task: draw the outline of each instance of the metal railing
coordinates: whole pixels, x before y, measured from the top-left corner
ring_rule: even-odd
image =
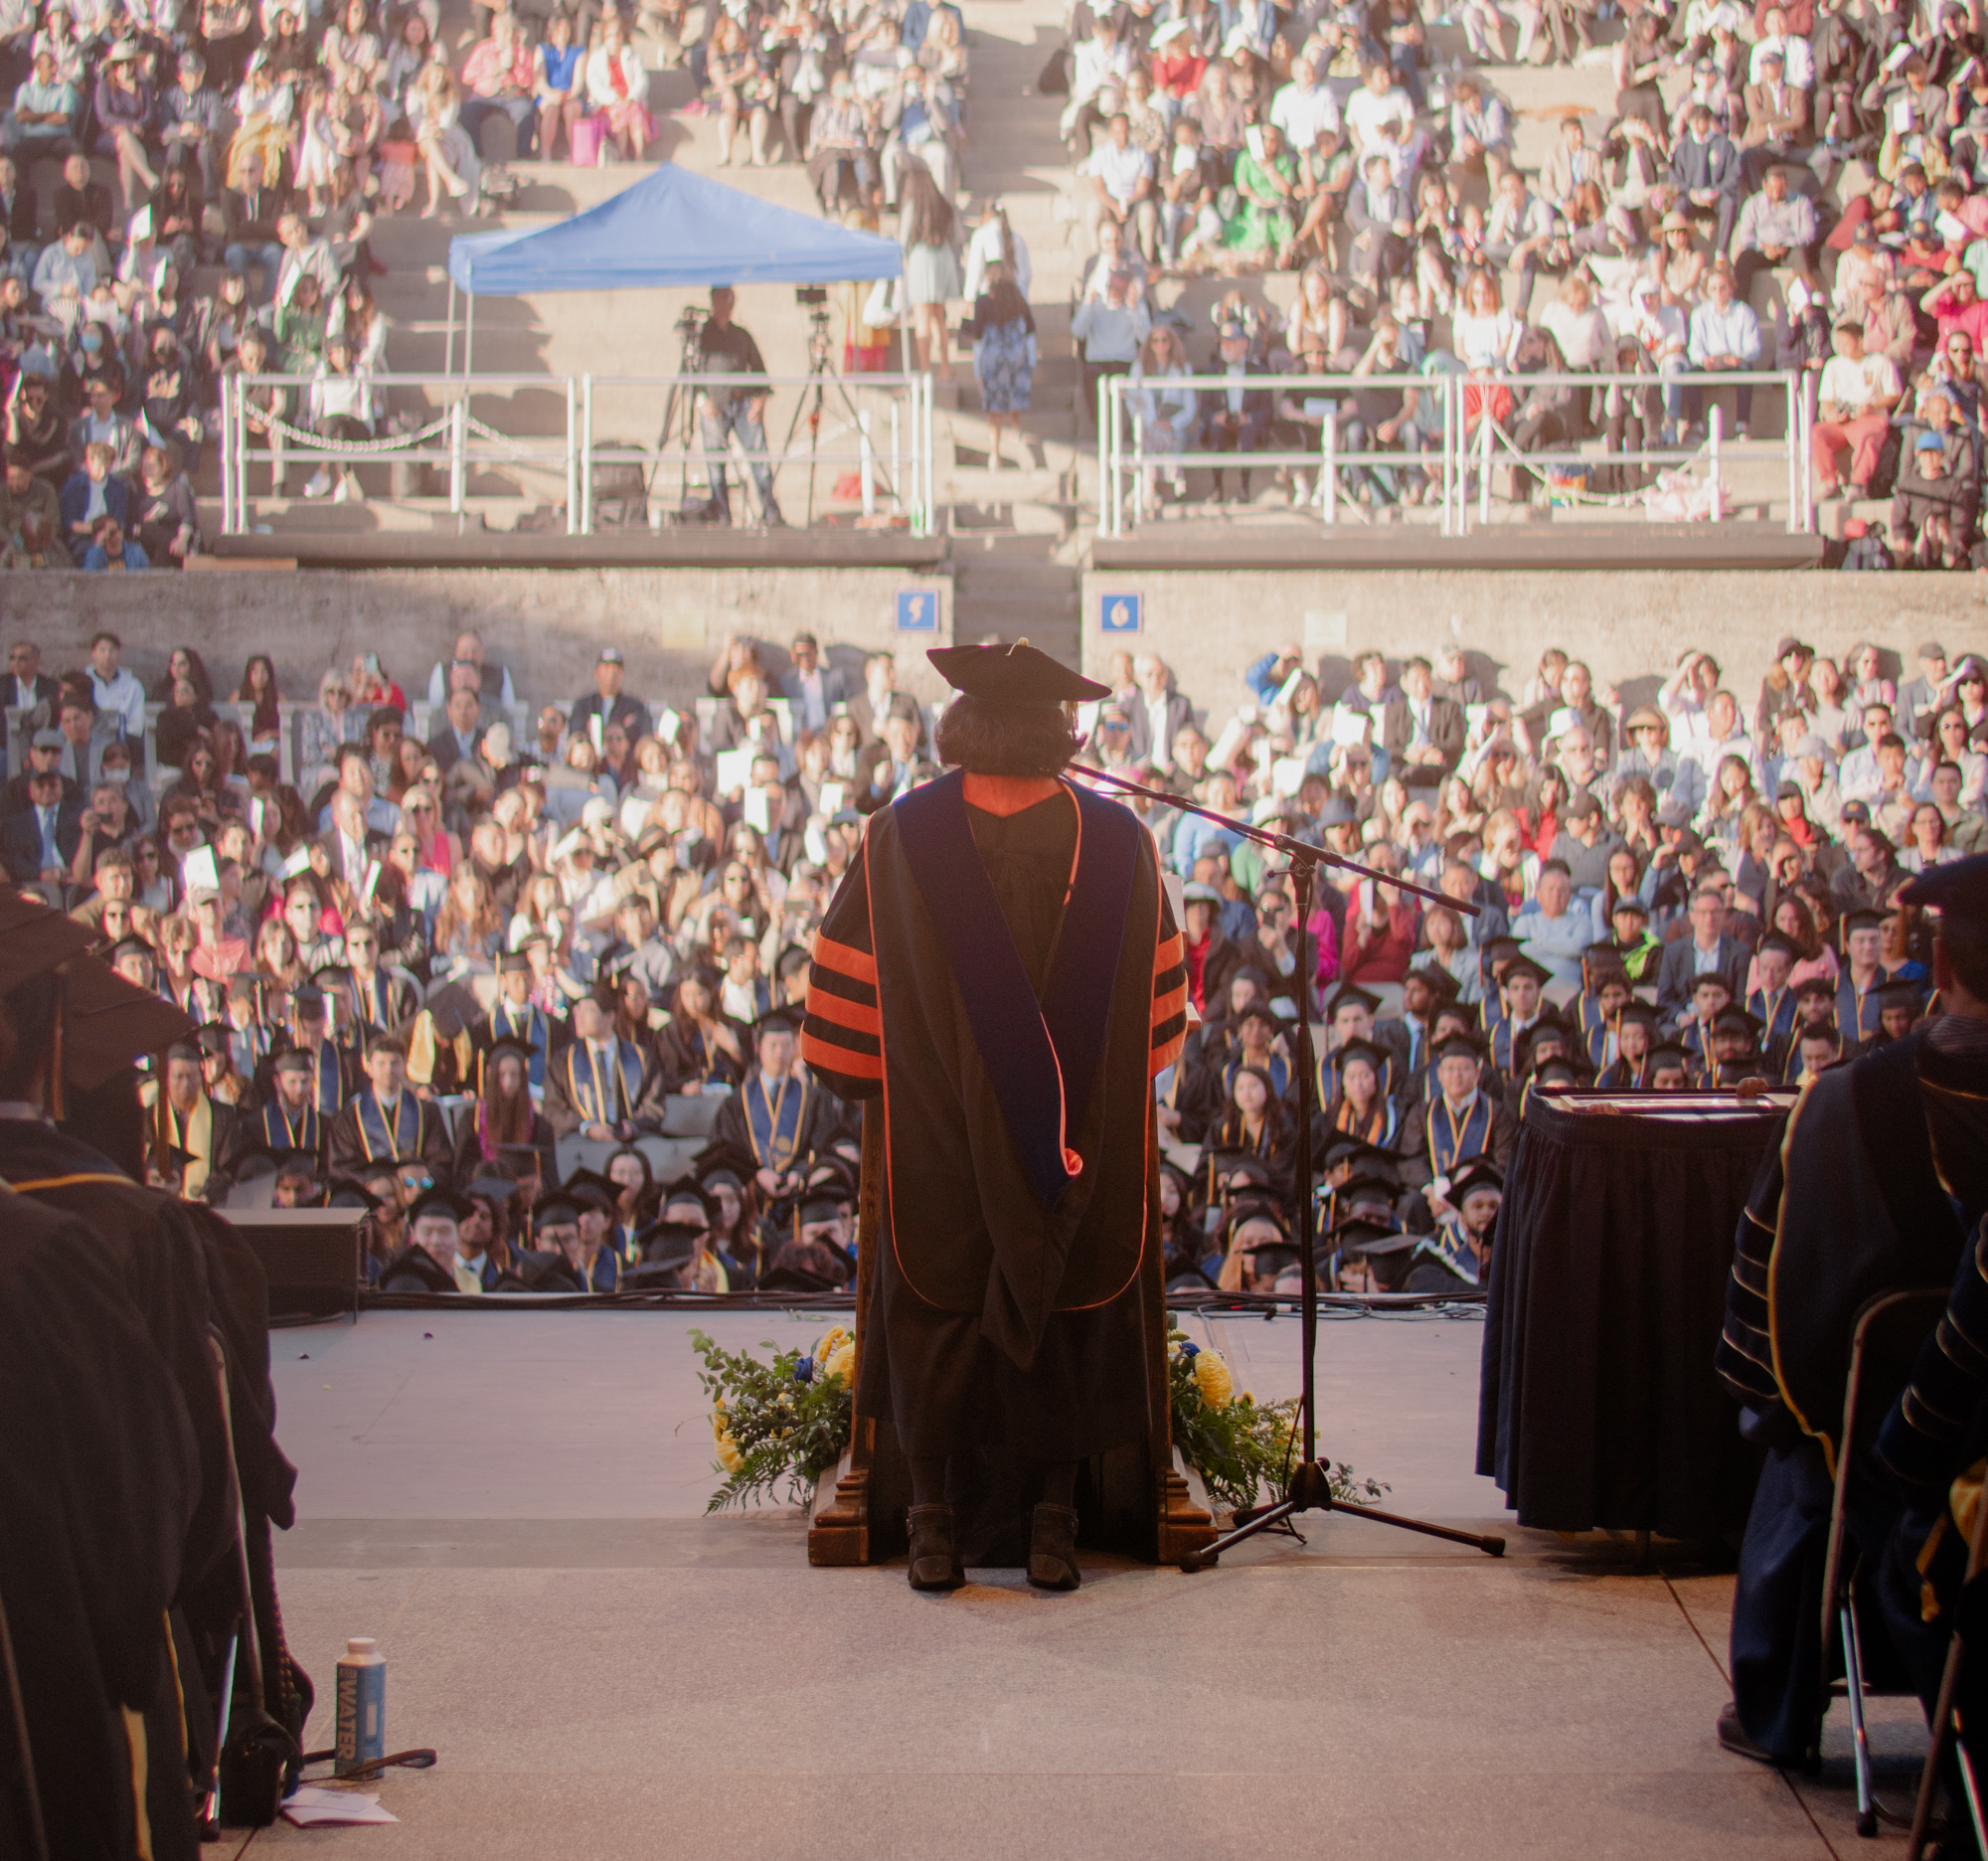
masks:
[[[593,535],[597,516],[596,473],[603,465],[640,468],[640,498],[621,500],[624,511],[638,502],[654,529],[665,514],[655,494],[666,471],[708,486],[715,467],[768,467],[776,484],[783,469],[798,468],[815,471],[856,472],[865,517],[874,516],[881,500],[908,517],[914,535],[931,535],[934,495],[932,382],[928,374],[837,376],[637,376],[374,374],[361,380],[365,389],[417,391],[394,428],[352,441],[313,428],[310,412],[313,375],[265,374],[222,378],[222,531],[246,534],[251,521],[250,465],[270,468],[270,497],[281,497],[288,469],[297,465],[349,468],[370,464],[436,466],[446,473],[448,510],[461,515],[472,501],[471,472],[483,467],[504,467],[553,479],[568,535]],[[707,397],[715,389],[798,392],[795,403],[768,405],[764,447],[747,449],[732,433],[704,442]],[[478,416],[473,403],[520,392],[545,394],[564,404],[563,431],[506,434]],[[596,439],[597,426],[608,418],[622,427],[648,395],[658,414],[652,440]],[[284,413],[275,419],[254,404],[268,389],[285,392]]]
[[[932,380],[928,374],[862,373],[853,375],[586,375],[580,384],[581,473],[578,534],[593,535],[598,517],[595,476],[600,465],[644,467],[643,500],[652,528],[663,515],[655,493],[665,474],[675,470],[683,483],[706,482],[714,465],[748,467],[737,475],[750,482],[750,467],[764,463],[777,481],[783,468],[805,469],[812,501],[815,472],[829,469],[831,492],[838,472],[852,467],[858,475],[863,515],[873,517],[881,499],[909,518],[913,535],[931,535],[934,506]],[[702,432],[708,398],[712,389],[773,394],[761,416],[765,446],[747,448],[729,439],[707,445]],[[655,438],[647,443],[596,438],[605,410],[623,425],[646,394],[653,411]]]
[[[1692,371],[1665,373],[1467,374],[1451,370],[1431,374],[1178,376],[1143,381],[1119,374],[1098,383],[1100,534],[1114,539],[1145,518],[1148,495],[1158,475],[1200,466],[1221,472],[1261,468],[1317,474],[1303,504],[1325,528],[1336,524],[1345,476],[1377,484],[1388,502],[1392,481],[1417,476],[1439,492],[1440,534],[1456,538],[1491,520],[1491,475],[1499,463],[1545,482],[1550,471],[1562,476],[1561,493],[1584,502],[1642,509],[1646,490],[1588,494],[1579,483],[1598,469],[1659,473],[1704,464],[1707,521],[1721,521],[1734,464],[1784,466],[1788,534],[1813,534],[1815,526],[1810,438],[1814,416],[1814,377],[1803,371]],[[1560,386],[1584,392],[1617,387],[1657,404],[1656,425],[1682,420],[1688,390],[1706,397],[1741,386],[1782,404],[1781,437],[1730,439],[1720,405],[1710,403],[1704,446],[1652,445],[1610,452],[1572,443],[1535,449],[1520,446],[1515,432],[1529,395]],[[1317,446],[1254,449],[1151,448],[1134,398],[1184,389],[1197,392],[1197,429],[1231,390],[1272,397],[1263,438],[1276,426],[1319,426]],[[1351,397],[1378,391],[1418,397],[1412,420],[1424,446],[1349,449],[1343,444]]]

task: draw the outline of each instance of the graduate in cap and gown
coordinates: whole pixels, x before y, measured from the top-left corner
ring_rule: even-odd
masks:
[[[876,1282],[860,1353],[857,1413],[892,1418],[912,1472],[911,1584],[951,1589],[964,1580],[953,1507],[992,1462],[1012,1469],[1039,1495],[1030,1516],[1029,1581],[1056,1590],[1077,1587],[1075,1484],[1078,1460],[1150,1437],[1142,1273],[1161,1269],[1151,1077],[1177,1057],[1186,1026],[1186,966],[1150,836],[1131,811],[1062,776],[1077,748],[1066,706],[1109,693],[1023,643],[932,650],[930,660],[959,693],[938,728],[937,747],[950,771],[870,814],[860,862],[845,876],[815,941],[801,1051],[820,1079],[841,1097],[875,1100],[866,1110],[866,1165],[881,1139]]]
[[[438,1179],[447,1176],[451,1163],[449,1136],[439,1107],[418,1096],[408,1084],[408,1046],[399,1035],[376,1034],[368,1040],[365,1058],[366,1080],[333,1121],[329,1141],[329,1166],[336,1175],[356,1175],[359,1165],[389,1158],[419,1158]]]
[[[145,1716],[153,1853],[192,1856],[192,1797],[211,1783],[219,1693],[241,1601],[237,1501],[244,1521],[267,1708],[291,1733],[300,1733],[311,1702],[310,1682],[288,1656],[276,1603],[268,1530],[291,1525],[295,1473],[274,1441],[264,1273],[252,1249],[234,1229],[204,1209],[135,1181],[157,1132],[139,1107],[133,1060],[182,1040],[192,1031],[181,1010],[127,983],[86,952],[90,930],[28,895],[0,891],[0,1175],[15,1193],[90,1231],[162,1359],[194,1436],[193,1505],[184,1522],[176,1574],[169,1584],[176,1677]],[[141,1418],[131,1420],[131,1442],[159,1445],[156,1473],[170,1483],[174,1457]],[[95,1469],[105,1500],[144,1500],[139,1484],[124,1493],[106,1457]],[[119,1605],[150,1593],[145,1572],[118,1565]],[[223,1421],[212,1339],[226,1360],[230,1421]],[[120,1358],[96,1363],[105,1395],[127,1367]],[[33,1515],[0,1487],[0,1512],[13,1522]],[[117,1354],[108,1330],[92,1339],[92,1352]],[[73,1757],[37,1742],[37,1763]],[[79,1286],[94,1272],[79,1255],[75,1275]],[[76,1580],[85,1594],[98,1580],[80,1569]],[[37,1556],[55,1558],[52,1539]]]
[[[309,1100],[326,1126],[336,1117],[358,1086],[360,1073],[352,1052],[332,1038],[328,997],[315,981],[301,984],[289,996],[290,1029],[282,1038],[281,1045],[257,1066],[256,1081],[260,1097],[267,1098],[273,1079],[276,1056],[287,1053],[299,1055],[308,1062]]]
[[[480,1090],[474,1104],[457,1113],[453,1163],[453,1180],[466,1181],[490,1166],[509,1163],[506,1152],[525,1147],[537,1152],[541,1177],[552,1169],[558,1139],[552,1125],[534,1101],[530,1089],[530,1069],[539,1056],[523,1037],[505,1033],[480,1054]]]
[[[1852,1044],[1866,1041],[1879,1031],[1880,996],[1877,990],[1887,977],[1882,962],[1883,925],[1887,914],[1871,909],[1858,909],[1845,914],[1839,926],[1845,957],[1837,990],[1836,1009],[1838,1027]]]
[[[799,1063],[798,1042],[804,1012],[789,1007],[775,1007],[760,1017],[753,1027],[753,1061],[738,1091],[724,1100],[713,1127],[713,1138],[751,1155],[755,1183],[765,1197],[781,1196],[798,1183],[818,1148],[824,1147],[842,1120],[838,1103]]]
[[[278,1152],[297,1150],[308,1152],[322,1169],[328,1154],[330,1118],[321,1110],[313,1090],[314,1055],[297,1047],[276,1054],[267,1064],[271,1086],[257,1109],[243,1119],[241,1128],[246,1140]]]
[[[530,1085],[535,1093],[544,1090],[547,1060],[555,1041],[553,1024],[543,1008],[530,999],[534,980],[531,960],[523,950],[504,953],[497,962],[499,996],[489,1012],[471,1025],[471,1039],[479,1058],[478,1081],[482,1080],[481,1067],[501,1042],[514,1042],[529,1056]]]
[[[1445,1178],[1470,1158],[1489,1154],[1503,1167],[1517,1138],[1511,1118],[1483,1086],[1483,1052],[1477,1041],[1460,1033],[1442,1040],[1436,1051],[1436,1094],[1429,1100],[1424,1116],[1425,1152],[1431,1175]]]
[[[479,1269],[463,1260],[458,1249],[460,1226],[471,1214],[471,1202],[444,1187],[432,1186],[420,1192],[406,1209],[406,1244],[382,1269],[380,1288],[388,1292],[481,1293],[485,1289]]]
[[[1485,1035],[1490,1060],[1501,1072],[1512,1072],[1516,1042],[1541,1016],[1541,990],[1552,979],[1551,972],[1531,956],[1521,953],[1498,967],[1498,1007],[1495,1013],[1487,1000]]]
[[[572,1014],[573,1039],[547,1064],[544,1105],[545,1117],[559,1137],[576,1132],[595,1141],[628,1142],[641,1132],[661,1129],[663,1089],[643,1048],[615,1033],[612,1000],[590,992],[575,1001]]]
[[[1596,1080],[1596,1089],[1616,1092],[1648,1090],[1651,1054],[1656,1043],[1658,1016],[1656,1010],[1648,1004],[1633,999],[1623,1005],[1616,1017],[1613,1032],[1614,1057],[1603,1067]]]
[[[1819,1599],[1853,1322],[1867,1299],[1889,1290],[1951,1282],[1988,1206],[1988,855],[1932,867],[1903,888],[1899,901],[1940,913],[1933,967],[1942,1012],[1935,1020],[1810,1080],[1760,1169],[1740,1228],[1717,1368],[1742,1409],[1741,1431],[1767,1452],[1740,1553],[1731,1635],[1735,1701],[1719,1723],[1721,1742],[1746,1755],[1799,1763],[1816,1749],[1820,1731]],[[1853,1463],[1846,1506],[1851,1544],[1876,1567],[1900,1508],[1895,1490]],[[1876,976],[1858,986],[1877,1006]],[[1867,1630],[1867,1660],[1885,1653]],[[1911,1624],[1893,1623],[1896,1643]],[[1875,921],[1850,934],[1875,935]]]
[[[1412,1255],[1405,1290],[1417,1293],[1480,1289],[1488,1283],[1493,1233],[1503,1198],[1504,1176],[1486,1157],[1466,1161],[1439,1194],[1431,1190],[1428,1203],[1437,1220],[1433,1234],[1420,1239]]]

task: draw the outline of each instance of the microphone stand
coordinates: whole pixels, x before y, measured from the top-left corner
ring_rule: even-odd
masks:
[[[1181,1570],[1191,1574],[1213,1566],[1222,1552],[1303,1511],[1336,1511],[1479,1549],[1494,1558],[1504,1555],[1504,1538],[1477,1535],[1339,1500],[1333,1495],[1329,1461],[1317,1457],[1314,1362],[1318,1321],[1315,1203],[1311,1172],[1311,1132],[1316,1087],[1311,1031],[1313,981],[1307,964],[1307,938],[1318,867],[1329,865],[1474,916],[1477,906],[1375,870],[1323,848],[1240,820],[1171,793],[1137,783],[1110,771],[1072,763],[1066,772],[1202,816],[1289,857],[1296,898],[1298,1002],[1297,1041],[1298,1115],[1296,1162],[1299,1190],[1299,1248],[1303,1275],[1301,1411],[1303,1458],[1292,1470],[1285,1499],[1267,1507],[1239,1510],[1237,1530],[1181,1558]]]

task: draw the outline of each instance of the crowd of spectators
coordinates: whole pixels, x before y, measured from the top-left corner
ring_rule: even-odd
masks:
[[[1978,5],[1636,0],[1604,28],[1595,0],[1470,0],[1459,10],[1467,61],[1438,61],[1417,0],[1284,10],[1265,0],[1102,8],[1077,0],[1072,18],[1063,127],[1096,248],[1077,307],[1088,409],[1101,375],[1130,374],[1145,453],[1317,450],[1324,414],[1337,418],[1340,451],[1403,453],[1403,463],[1350,468],[1345,483],[1357,506],[1421,501],[1435,474],[1414,460],[1441,436],[1445,402],[1411,378],[1463,373],[1465,430],[1491,419],[1514,452],[1668,449],[1687,459],[1705,433],[1716,394],[1729,439],[1754,433],[1754,393],[1679,382],[1682,374],[1794,369],[1814,376],[1813,460],[1818,496],[1893,497],[1889,529],[1852,518],[1860,566],[1960,567],[1979,540],[1988,100]],[[1552,146],[1530,171],[1514,155],[1520,114],[1481,67],[1508,57],[1522,64],[1574,60],[1607,36],[1616,91],[1611,109],[1552,108]],[[1152,292],[1163,273],[1296,271],[1299,288],[1286,314],[1236,288],[1217,306],[1204,354],[1188,356],[1185,321]],[[1626,497],[1652,483],[1648,463],[1560,468],[1563,495]],[[1382,378],[1375,386],[1323,391],[1259,380],[1199,392],[1165,384],[1194,372],[1247,376],[1324,374]],[[1628,384],[1525,383],[1528,374],[1647,376]],[[1547,475],[1517,463],[1512,496],[1546,499]],[[1183,496],[1183,475],[1159,465],[1151,494]],[[1295,503],[1316,494],[1304,473],[1278,470]]]
[[[859,1128],[796,1056],[811,939],[876,811],[932,775],[933,713],[900,689],[893,655],[832,664],[815,639],[727,641],[695,701],[639,697],[610,645],[578,698],[522,705],[511,676],[470,632],[407,695],[372,652],[319,678],[312,703],[285,705],[272,663],[258,654],[224,698],[196,650],[176,648],[149,696],[108,633],[60,674],[16,639],[5,692],[22,767],[0,796],[0,864],[90,925],[119,972],[185,1007],[202,1031],[154,1081],[154,1173],[186,1195],[301,1204],[339,1194],[373,1207],[373,1268],[389,1282],[448,1286],[838,1286],[849,1279]],[[1632,705],[1555,649],[1506,691],[1462,648],[1397,662],[1367,650],[1332,677],[1288,646],[1247,667],[1248,698],[1226,714],[1195,702],[1155,654],[1118,655],[1084,727],[1083,761],[1322,845],[1384,876],[1324,875],[1300,972],[1290,875],[1220,821],[1137,799],[1173,881],[1196,1031],[1156,1088],[1171,1278],[1260,1290],[1278,1284],[1295,1205],[1295,1012],[1306,989],[1322,1023],[1315,1157],[1341,1284],[1475,1284],[1503,1168],[1532,1088],[1581,1082],[1629,1092],[1803,1079],[1912,1025],[1928,992],[1924,925],[1894,899],[1909,874],[1988,846],[1988,663],[1921,640],[1904,666],[1874,643],[1834,660],[1786,638],[1756,694],[1734,692],[1709,654],[1688,650]],[[460,1254],[425,1249],[402,1218],[431,1188],[430,1220],[466,1237]],[[659,1173],[654,1138],[700,1140]],[[1390,886],[1392,876],[1433,889],[1455,909]]]

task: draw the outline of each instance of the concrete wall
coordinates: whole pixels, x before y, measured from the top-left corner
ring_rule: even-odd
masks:
[[[1471,651],[1475,670],[1516,695],[1550,644],[1589,663],[1599,687],[1613,682],[1631,704],[1649,696],[1687,647],[1711,651],[1748,712],[1777,638],[1792,633],[1832,657],[1867,637],[1910,663],[1917,642],[1934,635],[1951,654],[1988,648],[1988,589],[1976,576],[1904,574],[1382,572],[1318,573],[1285,572],[1085,573],[1082,583],[1082,669],[1100,678],[1114,650],[1150,647],[1172,664],[1181,688],[1219,717],[1246,695],[1241,673],[1256,656],[1286,642],[1301,643],[1309,665],[1325,661],[1332,696],[1347,679],[1350,654],[1373,647],[1398,660],[1454,639]],[[1107,635],[1101,628],[1106,602],[1128,594],[1143,595],[1141,633]]]
[[[91,632],[108,627],[124,641],[124,661],[149,685],[175,644],[200,650],[221,693],[233,688],[249,653],[269,651],[285,697],[313,700],[321,671],[370,648],[413,699],[424,695],[428,673],[465,626],[482,631],[490,657],[510,666],[520,698],[568,700],[591,689],[590,670],[601,643],[617,643],[628,660],[627,689],[650,701],[685,702],[703,690],[711,661],[728,635],[739,632],[782,644],[802,628],[813,630],[834,662],[849,664],[859,683],[862,654],[888,646],[900,653],[902,686],[934,700],[944,688],[923,658],[924,647],[951,642],[951,581],[898,570],[279,571],[233,569],[124,577],[45,572],[0,577],[0,632],[39,641],[46,671],[83,664]],[[898,633],[897,594],[909,589],[936,596],[936,630]]]

